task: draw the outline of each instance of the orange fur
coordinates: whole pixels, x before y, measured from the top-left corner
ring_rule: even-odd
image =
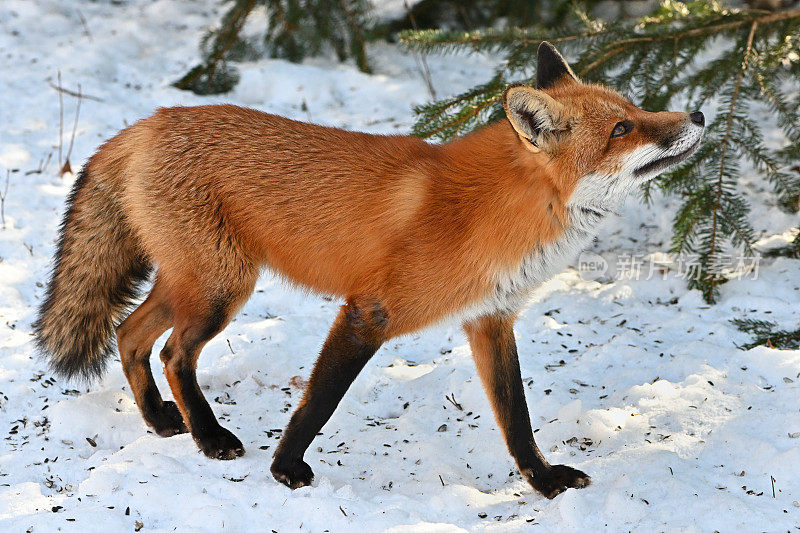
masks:
[[[544,171],[544,156],[520,152],[520,141],[507,123],[498,123],[447,146],[432,146],[414,138],[374,136],[311,125],[234,106],[165,109],[127,129],[103,147],[88,165],[88,172],[97,179],[115,181],[122,191],[123,212],[170,289],[176,307],[196,305],[190,299],[198,286],[213,291],[221,269],[239,271],[266,265],[296,284],[323,293],[345,297],[365,296],[383,301],[391,316],[392,336],[418,329],[481,298],[490,288],[494,271],[513,265],[536,243],[557,239],[563,224],[563,196]],[[548,205],[557,206],[553,214],[548,213]]]
[[[567,103],[570,114],[582,114],[584,127],[573,133],[554,156],[527,151],[507,121],[497,122],[450,144],[434,146],[412,137],[370,135],[303,123],[249,109],[227,105],[164,109],[128,128],[104,145],[88,164],[89,174],[120,188],[124,213],[169,288],[176,307],[197,305],[197,286],[213,292],[223,270],[225,278],[243,276],[266,265],[293,283],[321,293],[345,297],[371,297],[383,302],[390,314],[390,336],[412,332],[482,299],[491,289],[495,273],[516,266],[533,247],[557,240],[568,222],[564,207],[578,179],[599,162],[616,161],[648,133],[640,129],[604,153],[607,135],[621,109],[634,115],[645,114],[619,95],[602,87],[563,83],[548,91],[560,101]],[[647,120],[655,130],[661,121],[670,126],[672,115],[646,114]]]

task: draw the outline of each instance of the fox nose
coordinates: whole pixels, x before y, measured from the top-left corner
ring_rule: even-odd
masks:
[[[704,115],[701,111],[696,111],[689,114],[689,119],[690,117],[691,122],[702,127],[703,126],[705,125],[705,120]]]

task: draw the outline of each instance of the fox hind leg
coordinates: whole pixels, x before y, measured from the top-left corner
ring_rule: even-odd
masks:
[[[254,269],[250,272],[240,270],[224,284],[217,280],[216,286],[225,289],[208,289],[201,291],[187,287],[180,288],[185,302],[175,310],[174,329],[160,355],[166,376],[183,419],[198,446],[205,455],[211,458],[227,460],[244,454],[243,445],[234,434],[219,424],[197,381],[196,372],[198,357],[204,345],[222,330],[251,293],[255,283],[257,273]]]
[[[172,315],[162,283],[157,279],[150,294],[144,302],[117,327],[117,344],[120,354],[124,371],[132,392],[145,422],[149,426],[160,436],[166,437],[188,431],[175,402],[163,400],[153,378],[150,363],[150,357],[153,345],[157,339],[172,326]]]

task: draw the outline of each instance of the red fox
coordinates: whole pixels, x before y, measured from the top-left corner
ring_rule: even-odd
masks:
[[[363,367],[383,343],[451,316],[463,321],[477,369],[512,457],[528,482],[548,499],[569,488],[587,487],[591,478],[570,466],[549,464],[534,442],[520,374],[513,325],[531,290],[565,267],[592,239],[599,225],[635,188],[693,153],[704,131],[703,113],[645,112],[608,87],[581,83],[554,46],[543,42],[539,49],[536,87],[510,86],[502,96],[507,118],[447,144],[433,145],[413,137],[372,135],[303,123],[241,107],[221,105],[161,109],[108,140],[86,164],[69,197],[50,279],[35,327],[37,343],[59,375],[89,378],[102,373],[116,341],[125,375],[145,422],[161,437],[189,431],[204,455],[230,460],[245,453],[239,438],[220,425],[196,381],[197,360],[204,345],[224,328],[253,291],[259,269],[267,267],[295,285],[345,299],[312,372],[304,395],[286,428],[270,469],[276,479],[294,489],[311,483],[313,474],[303,455]],[[173,328],[160,356],[175,402],[163,400],[152,376],[149,359],[156,338]],[[123,320],[138,288],[155,267],[154,285],[144,302]]]

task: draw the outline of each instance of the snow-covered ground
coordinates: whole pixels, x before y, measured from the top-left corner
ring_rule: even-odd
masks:
[[[731,317],[765,317],[792,328],[800,321],[800,260],[762,261],[757,278],[725,284],[720,303],[710,307],[673,272],[648,279],[618,279],[613,256],[665,252],[674,202],[660,197],[648,208],[633,200],[599,238],[593,250],[611,261],[610,271],[596,281],[584,281],[572,268],[539,289],[515,328],[535,436],[551,462],[571,464],[591,474],[594,483],[584,490],[569,490],[550,502],[537,494],[516,473],[475,372],[466,341],[457,324],[448,324],[387,344],[364,370],[305,457],[317,473],[314,485],[293,492],[273,480],[268,470],[273,452],[339,303],[293,291],[266,273],[237,319],[204,349],[198,377],[219,418],[245,443],[246,456],[224,463],[202,457],[188,434],[162,439],[146,430],[118,364],[89,389],[54,379],[33,351],[30,325],[41,298],[61,211],[72,179],[57,177],[59,96],[49,85],[61,70],[63,84],[103,100],[83,100],[71,160],[76,170],[102,140],[160,106],[226,101],[301,119],[379,133],[407,132],[414,119],[411,106],[428,98],[413,57],[385,44],[370,48],[378,74],[365,76],[351,66],[316,58],[301,65],[266,59],[241,66],[242,81],[230,95],[203,98],[171,88],[170,83],[197,60],[197,42],[204,29],[218,20],[218,1],[141,0],[4,0],[0,5],[0,193],[7,169],[12,169],[5,205],[5,228],[0,229],[0,469],[0,531],[131,531],[237,531],[518,530],[536,523],[541,530],[616,530],[671,531],[792,530],[800,526],[800,352],[759,348],[744,352],[734,346],[749,340],[728,323]],[[429,57],[434,84],[441,97],[488,78],[495,60],[490,57]],[[753,224],[774,242],[798,220],[775,209],[767,194],[754,192]],[[64,96],[65,152],[74,118],[75,100]],[[760,189],[758,176],[751,176],[745,186]],[[156,371],[160,389],[169,396],[164,378]]]

